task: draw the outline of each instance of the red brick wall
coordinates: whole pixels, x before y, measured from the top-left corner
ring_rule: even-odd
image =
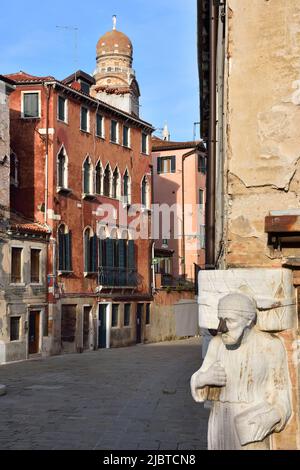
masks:
[[[49,128],[55,128],[54,135],[50,135],[49,142],[49,161],[48,166],[49,182],[48,208],[61,217],[59,221],[48,218],[47,222],[53,229],[52,237],[56,238],[58,225],[64,222],[72,232],[72,253],[73,275],[60,278],[59,282],[63,282],[65,292],[74,293],[86,293],[94,291],[96,284],[96,278],[83,278],[83,230],[88,225],[96,231],[96,222],[100,218],[93,214],[102,203],[110,203],[117,207],[119,202],[99,195],[94,201],[87,201],[82,199],[82,166],[87,154],[91,158],[95,170],[96,161],[100,158],[104,167],[109,161],[113,171],[117,163],[122,176],[127,166],[131,177],[131,203],[141,203],[141,189],[140,184],[144,174],[150,174],[150,156],[141,154],[141,128],[134,127],[130,123],[131,133],[131,150],[110,142],[110,116],[106,114],[99,107],[99,111],[105,118],[105,140],[96,137],[94,131],[95,109],[90,108],[90,125],[91,133],[80,132],[80,110],[81,102],[68,98],[68,124],[57,121],[57,91],[52,92],[50,98]],[[12,147],[19,159],[19,176],[20,184],[18,189],[12,191],[12,205],[18,211],[29,217],[44,222],[44,213],[39,210],[45,199],[45,155],[46,151],[45,136],[39,136],[38,128],[46,128],[46,107],[47,103],[45,89],[40,85],[23,87],[23,89],[41,90],[42,111],[40,120],[25,120],[20,118],[21,102],[21,86],[11,95],[11,127]],[[138,240],[136,244],[137,254],[137,266],[141,279],[140,291],[144,293],[149,292],[150,240]],[[68,157],[68,186],[73,192],[69,195],[61,195],[56,192],[56,157],[63,143]],[[118,117],[112,117],[119,121],[120,141],[122,140],[122,120]],[[52,249],[49,249],[49,264],[50,270],[52,265]]]

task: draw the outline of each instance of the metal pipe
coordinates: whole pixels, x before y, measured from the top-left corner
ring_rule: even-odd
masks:
[[[206,204],[205,219],[206,229],[205,252],[205,259],[206,269],[215,269],[215,197],[216,175],[216,54],[217,32],[217,19],[218,10],[214,0],[210,0],[209,11],[210,22],[209,35],[209,124],[208,147],[207,172],[206,185]]]

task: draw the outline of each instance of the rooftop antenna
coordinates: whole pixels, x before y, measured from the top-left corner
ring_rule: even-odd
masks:
[[[114,14],[112,18],[113,22],[113,30],[116,30],[117,16],[115,15]]]
[[[60,29],[74,32],[74,59],[75,77],[75,82],[76,80],[76,73],[78,69],[78,32],[79,28],[74,26],[56,26],[57,29]]]

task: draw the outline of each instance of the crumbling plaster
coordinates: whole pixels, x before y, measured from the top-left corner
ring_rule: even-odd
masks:
[[[228,243],[226,249],[228,266],[264,266],[280,264],[280,254],[274,254],[267,245],[267,236],[264,232],[264,219],[270,210],[292,209],[299,207],[300,153],[300,5],[297,0],[285,2],[278,0],[256,0],[244,2],[237,0],[229,0],[228,5],[227,57],[228,61],[226,84],[227,104],[226,170],[225,175]]]

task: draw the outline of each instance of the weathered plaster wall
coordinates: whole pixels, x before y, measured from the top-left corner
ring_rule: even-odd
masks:
[[[228,37],[227,50],[228,66],[227,89],[227,140],[226,144],[227,166],[227,211],[228,237],[226,249],[226,266],[280,266],[280,254],[272,252],[267,246],[267,236],[264,232],[264,219],[270,210],[290,209],[299,207],[299,201],[300,115],[300,5],[297,0],[290,0],[286,3],[279,0],[254,0],[248,1],[228,0]]]
[[[44,344],[44,337],[42,337],[42,326],[46,320],[45,314],[46,310],[46,271],[47,247],[46,242],[36,240],[10,239],[7,237],[5,241],[0,244],[0,352],[0,363],[26,359],[28,356],[28,324],[30,311],[37,310],[41,312],[40,335],[40,352],[48,353],[47,349]],[[21,283],[15,284],[11,284],[11,246],[22,248],[22,276]],[[34,284],[30,283],[30,252],[31,248],[37,249],[41,250],[40,261],[40,283]],[[18,341],[10,341],[10,316],[20,316],[20,336]]]
[[[9,107],[8,100],[9,98],[6,89],[7,88],[6,83],[0,80],[0,216],[8,216],[9,198],[9,183],[10,161],[10,147],[9,124]]]
[[[152,303],[151,318],[150,325],[145,325],[145,342],[157,342],[176,339],[177,338],[176,334],[175,311],[174,305],[181,300],[186,299],[194,299],[195,296],[193,292],[184,291],[180,292],[173,291],[171,292],[160,290],[154,297],[154,302]]]
[[[300,155],[300,135],[299,131],[300,117],[300,5],[298,0],[290,0],[286,2],[279,0],[227,0],[227,28],[225,94],[226,132],[225,143],[225,204],[224,259],[226,267],[281,267],[283,257],[287,252],[275,251],[267,245],[267,235],[264,231],[264,220],[269,211],[295,209],[299,207]],[[297,329],[290,329],[279,334],[286,346],[292,384],[293,415],[287,428],[275,437],[274,444],[277,449],[292,449],[299,448],[299,419],[297,412],[299,405],[299,380],[297,366],[299,362],[295,361]],[[299,254],[299,247],[289,250],[290,255]]]

